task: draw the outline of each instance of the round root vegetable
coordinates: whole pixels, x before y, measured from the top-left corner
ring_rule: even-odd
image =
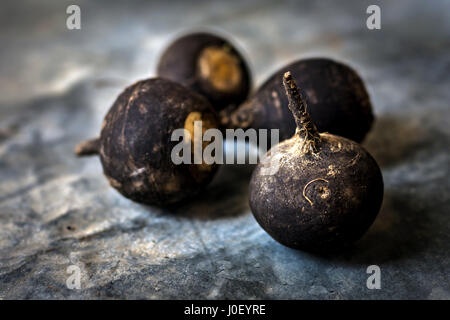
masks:
[[[176,129],[185,129],[191,134],[186,137],[193,143],[194,121],[202,121],[202,131],[218,127],[218,121],[215,113],[210,104],[205,98],[181,85],[165,79],[155,78],[137,82],[124,90],[119,96],[107,114],[103,122],[100,138],[91,140],[78,145],[75,151],[78,156],[99,154],[103,168],[104,173],[110,184],[126,197],[139,202],[151,204],[164,205],[175,203],[196,194],[207,184],[212,180],[217,168],[215,164],[209,165],[205,163],[197,164],[185,164],[175,165],[171,158],[172,148],[180,142],[171,141],[172,132]],[[193,146],[190,152],[195,152]]]
[[[239,104],[247,98],[251,85],[251,80],[249,70],[246,63],[240,53],[226,40],[218,36],[206,33],[192,33],[184,36],[174,41],[165,51],[161,57],[157,69],[158,76],[180,83],[205,96],[211,103],[217,112],[223,109],[231,110],[238,107]]]
[[[288,106],[288,100],[280,85],[284,73],[289,70],[297,82],[302,84],[302,89],[305,94],[308,105],[308,112],[320,132],[327,132],[348,138],[360,143],[371,128],[373,120],[372,109],[368,93],[362,80],[354,70],[344,64],[325,58],[315,58],[297,61],[281,69],[268,79],[250,99],[226,118],[222,119],[222,124],[226,127],[232,128],[279,129],[280,142],[289,138],[294,134],[296,126]]]
[[[324,251],[342,248],[360,238],[374,221],[380,208],[383,196],[383,184],[381,172],[376,162],[368,152],[358,144],[346,138],[326,133],[319,133],[306,110],[306,103],[302,99],[290,72],[284,75],[283,82],[289,102],[288,106],[294,117],[297,128],[293,137],[283,142],[268,152],[266,160],[260,163],[252,174],[249,199],[251,209],[258,223],[276,240],[289,247],[311,251]],[[269,176],[264,170],[267,163],[277,163],[279,169]]]

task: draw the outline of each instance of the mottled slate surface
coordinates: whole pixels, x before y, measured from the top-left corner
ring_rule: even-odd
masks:
[[[258,298],[363,299],[450,298],[449,268],[450,232],[450,154],[450,2],[434,1],[424,6],[421,1],[382,1],[382,30],[370,32],[365,26],[365,10],[371,2],[303,1],[198,2],[190,5],[187,1],[93,2],[76,1],[82,9],[82,30],[69,32],[65,27],[67,1],[2,1],[0,13],[0,222],[0,298],[89,298]],[[385,198],[381,213],[369,232],[350,251],[330,256],[316,256],[282,247],[265,234],[252,217],[247,202],[248,179],[252,169],[248,166],[224,166],[202,199],[195,199],[173,212],[129,202],[107,185],[97,158],[75,159],[71,153],[76,142],[97,134],[103,116],[121,89],[133,81],[153,75],[158,55],[171,38],[186,28],[209,27],[231,36],[249,58],[257,85],[281,65],[297,57],[328,56],[347,62],[357,69],[366,81],[375,107],[377,121],[365,144],[381,165],[385,182]],[[380,265],[382,274],[382,290],[368,290],[366,268],[372,264]],[[81,290],[71,290],[66,287],[67,267],[73,264],[80,266],[82,273]]]

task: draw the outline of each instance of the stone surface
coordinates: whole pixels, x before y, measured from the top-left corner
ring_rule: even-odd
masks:
[[[3,1],[0,16],[0,207],[0,298],[72,299],[77,298],[167,298],[382,299],[450,299],[450,241],[450,107],[450,2],[434,1],[424,6],[421,1],[378,1],[382,10],[382,30],[370,32],[365,25],[367,1],[340,2],[332,1],[246,1],[160,2],[78,1],[82,12],[82,30],[66,30],[66,11],[69,1]],[[284,63],[300,57],[327,56],[347,62],[357,70],[366,81],[375,109],[376,123],[364,144],[381,165],[385,183],[385,196],[381,213],[367,234],[348,252],[327,256],[316,256],[286,248],[272,240],[256,223],[247,205],[247,188],[252,166],[224,166],[202,199],[194,199],[172,212],[131,202],[109,187],[97,158],[76,159],[73,155],[74,144],[98,133],[103,116],[124,86],[153,75],[158,56],[171,39],[182,31],[210,27],[231,36],[248,57],[257,85]],[[367,290],[367,267],[373,264],[381,267],[382,290]],[[81,268],[81,290],[69,290],[66,285],[70,264]]]

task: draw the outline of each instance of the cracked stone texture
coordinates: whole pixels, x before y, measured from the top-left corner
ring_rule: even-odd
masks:
[[[81,6],[82,30],[66,30],[66,7],[73,1],[3,1],[0,16],[0,197],[0,298],[76,299],[123,298],[175,299],[179,298],[364,299],[450,299],[450,241],[450,154],[450,1],[433,1],[424,6],[421,1],[355,1],[351,2],[319,1],[245,1],[161,2],[75,1]],[[203,196],[184,204],[172,212],[131,202],[109,187],[97,158],[76,159],[72,154],[75,143],[98,134],[103,116],[123,87],[137,80],[154,75],[156,62],[163,48],[179,33],[198,28],[211,28],[231,37],[249,59],[257,85],[282,65],[298,57],[328,56],[348,63],[358,71],[366,82],[375,108],[376,122],[364,145],[381,165],[385,183],[385,195],[382,210],[367,234],[348,251],[338,254],[319,256],[289,249],[272,240],[257,224],[250,212],[246,197],[251,166],[225,165]],[[366,7],[378,2],[382,13],[382,30],[370,31],[365,27]],[[382,290],[368,290],[366,268],[373,263],[381,267]],[[74,264],[81,268],[81,290],[71,290],[66,287],[67,267]]]

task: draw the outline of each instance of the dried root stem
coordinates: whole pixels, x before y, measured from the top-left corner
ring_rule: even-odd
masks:
[[[329,181],[323,178],[317,178],[310,181],[304,186],[302,194],[305,199],[309,202],[311,206],[313,206],[313,202],[308,198],[306,194],[306,190],[310,184],[311,184],[317,181],[323,181],[327,183],[329,182]]]

